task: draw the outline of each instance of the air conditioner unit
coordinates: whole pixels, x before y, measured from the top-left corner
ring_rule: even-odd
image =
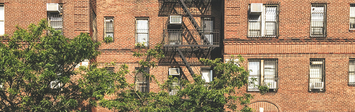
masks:
[[[261,3],[251,3],[250,8],[250,14],[253,15],[260,15],[262,13],[263,9],[263,4]]]
[[[180,69],[178,68],[169,68],[169,75],[180,75]]]
[[[310,83],[310,92],[311,90],[312,89],[319,89],[321,92],[324,88],[324,83],[322,82],[312,82],[314,83]]]
[[[269,88],[270,89],[277,89],[277,82],[265,82]]]
[[[50,12],[56,12],[61,13],[61,6],[57,3],[47,3],[47,11]]]
[[[324,63],[321,61],[312,61],[311,64],[314,65],[320,65]]]
[[[182,16],[180,15],[170,15],[170,24],[182,24]]]

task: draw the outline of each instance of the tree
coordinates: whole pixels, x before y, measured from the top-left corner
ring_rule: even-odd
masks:
[[[49,27],[45,20],[41,20],[38,25],[30,24],[27,30],[17,26],[17,29],[11,37],[7,39],[3,38],[0,44],[0,80],[2,87],[0,91],[0,109],[3,111],[67,111],[79,108],[81,101],[86,100],[81,91],[87,90],[87,88],[83,89],[78,85],[78,81],[71,80],[71,77],[79,73],[75,69],[76,65],[86,59],[94,59],[99,53],[96,49],[100,44],[92,41],[90,35],[83,33],[71,40],[61,35],[61,32]],[[93,72],[106,72],[94,69]]]

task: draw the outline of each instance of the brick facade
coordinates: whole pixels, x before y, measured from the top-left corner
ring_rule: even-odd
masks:
[[[247,60],[242,65],[248,68],[248,59],[277,59],[277,68],[278,88],[276,92],[271,91],[262,96],[257,92],[248,92],[246,87],[240,90],[255,95],[250,106],[258,110],[262,109],[265,111],[354,111],[355,86],[349,86],[349,60],[355,58],[354,39],[355,30],[349,30],[349,18],[350,4],[355,3],[355,0],[242,0],[224,0],[222,1],[214,1],[210,14],[204,16],[200,15],[194,17],[198,24],[201,25],[201,17],[212,17],[214,20],[214,29],[220,29],[221,47],[215,48],[207,57],[211,59],[221,57],[227,59],[234,55],[240,54]],[[134,71],[141,59],[133,57],[133,52],[137,50],[135,46],[136,41],[136,18],[147,18],[149,22],[149,46],[152,47],[162,42],[164,35],[164,31],[167,27],[168,15],[164,15],[160,14],[162,4],[157,0],[0,0],[0,3],[4,5],[5,9],[5,33],[11,35],[16,30],[15,25],[22,27],[26,27],[31,23],[38,23],[39,20],[47,18],[46,3],[58,3],[62,4],[63,10],[63,35],[69,38],[73,38],[81,33],[90,33],[94,40],[102,43],[99,49],[102,53],[95,61],[100,64],[112,62],[116,63],[115,70],[118,70],[120,64],[127,64],[130,71]],[[261,3],[268,5],[274,5],[278,6],[278,33],[277,37],[248,37],[248,23],[249,5],[252,3]],[[326,37],[318,38],[311,37],[311,8],[312,4],[326,4]],[[324,91],[309,91],[310,59],[324,59]],[[168,76],[168,70],[171,66],[181,68],[183,77],[191,81],[192,78],[187,68],[178,55],[173,56],[178,63],[159,63],[158,67],[150,69],[150,73],[155,75],[158,81],[162,82],[166,80]],[[114,42],[110,43],[104,43],[104,17],[113,17],[114,22]],[[207,67],[198,62],[198,55],[192,53],[185,56],[192,65],[192,70],[199,75],[201,68]],[[149,86],[150,92],[156,92],[160,89],[155,82],[151,82]],[[187,29],[193,30],[193,26],[185,14],[183,21],[186,25]],[[128,83],[134,83],[133,72],[126,76]],[[96,111],[106,111],[108,110],[100,107]],[[189,7],[192,12],[198,9]],[[175,8],[178,12],[183,9]]]
[[[19,27],[25,28],[32,23],[36,24],[42,19],[47,19],[47,15],[46,4],[49,3],[58,3],[62,4],[63,14],[62,12],[63,22],[63,35],[69,38],[73,38],[81,33],[90,33],[90,23],[89,18],[90,20],[89,12],[90,8],[89,6],[90,0],[74,0],[76,1],[70,0],[0,0],[0,3],[4,5],[5,13],[5,34],[11,35],[16,29],[16,25],[21,26]]]
[[[227,59],[232,55],[236,55],[241,54],[246,60],[242,65],[248,68],[248,59],[277,59],[277,68],[278,88],[276,92],[272,91],[261,96],[258,92],[247,92],[246,88],[240,90],[255,95],[250,106],[254,108],[258,111],[261,107],[265,111],[355,111],[354,104],[355,86],[349,86],[349,59],[354,58],[355,49],[353,47],[355,31],[349,30],[349,16],[350,4],[355,3],[353,0],[303,0],[299,1],[289,0],[251,0],[247,1],[239,0],[225,0],[225,22],[224,58]],[[278,37],[248,37],[248,12],[250,3],[258,3],[278,5],[279,11],[278,21],[279,25],[278,33]],[[318,3],[326,4],[326,31],[327,37],[319,38],[310,37],[311,6]],[[324,91],[309,91],[310,59],[324,59],[325,71],[325,77]]]

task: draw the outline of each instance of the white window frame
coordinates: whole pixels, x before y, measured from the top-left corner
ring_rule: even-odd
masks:
[[[249,73],[250,73],[248,78],[249,80],[248,84],[247,91],[259,91],[258,87],[256,86],[260,85],[263,85],[268,86],[270,90],[272,90],[276,91],[278,88],[278,60],[276,59],[249,59],[248,67]],[[260,70],[255,71],[257,70],[251,66],[251,63],[255,63],[254,64],[258,63],[258,66],[253,66]],[[256,82],[251,83],[252,79],[252,78],[256,78]],[[275,63],[271,65],[265,64],[269,62],[270,63]],[[270,75],[270,72],[273,72],[273,75]],[[252,70],[253,69],[255,70]]]
[[[114,22],[114,17],[105,17],[104,20],[104,38],[109,37],[109,36],[112,37],[113,41],[114,39],[114,25],[115,27]],[[111,23],[112,23],[112,31],[108,31],[108,25],[106,24]],[[112,33],[112,35],[107,34],[109,33]]]
[[[349,69],[348,73],[349,77],[349,83],[347,84],[354,86],[355,86],[355,59],[350,59],[349,62]]]
[[[263,5],[263,9],[262,13],[259,14],[261,15],[255,15],[249,14],[248,17],[248,37],[277,37],[278,35],[278,27],[279,21],[278,23],[279,10],[279,6],[277,5]],[[267,20],[267,16],[266,11],[267,13],[267,7],[275,7],[276,9],[275,16],[274,20]],[[252,35],[251,33],[252,27],[251,23],[253,22],[255,22],[259,23],[259,27],[260,27],[258,35]],[[267,34],[268,29],[267,28],[266,24],[272,22],[276,23],[275,24],[274,30],[275,28],[274,34]],[[249,18],[253,16],[254,17],[260,16],[258,18],[258,20],[252,20]],[[258,30],[253,30],[256,31]]]
[[[350,4],[349,17],[349,30],[355,30],[355,4]]]
[[[4,4],[0,4],[0,8],[4,9],[1,11],[0,9],[0,36],[3,36],[5,33],[5,5]]]
[[[327,6],[326,4],[322,4],[316,3],[318,4],[311,4],[311,13],[310,16],[311,14],[310,23],[310,37],[326,37],[327,31]],[[312,10],[317,10],[317,7],[323,7],[323,20],[321,26],[322,24],[322,27],[318,27],[314,25],[318,20],[318,23],[320,19],[317,19],[316,16],[312,16],[318,14],[322,13],[321,12],[313,11]],[[321,33],[323,34],[315,34],[315,29],[317,28],[321,28],[322,29]]]
[[[135,33],[136,41],[136,45],[137,43],[141,44],[145,43],[144,44],[147,48],[149,45],[149,18],[136,18],[136,22],[135,29],[136,27]],[[138,21],[143,21],[141,20],[147,21],[147,29],[139,29],[138,26]],[[147,35],[147,36],[145,40],[144,37],[141,37],[138,35],[143,34]],[[140,42],[141,39],[139,38],[144,38],[142,40],[145,42]],[[145,30],[147,31],[144,31]]]

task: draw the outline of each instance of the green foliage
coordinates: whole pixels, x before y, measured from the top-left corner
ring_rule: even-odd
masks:
[[[75,81],[69,79],[77,73],[74,70],[76,65],[86,59],[93,59],[100,53],[95,49],[101,44],[93,42],[88,34],[83,33],[71,40],[61,35],[61,31],[57,31],[52,28],[48,27],[46,20],[41,20],[38,25],[30,24],[26,30],[17,26],[17,29],[9,39],[0,43],[0,80],[4,88],[0,90],[0,110],[5,111],[69,111],[74,109],[78,109],[80,101],[85,100],[81,96],[79,88]],[[53,89],[49,87],[50,83],[55,80],[59,80],[62,85],[57,89]]]
[[[0,111],[69,111],[81,109],[81,111],[86,111],[87,107],[83,102],[88,102],[90,106],[100,106],[121,111],[226,111],[227,108],[234,111],[237,110],[237,105],[242,105],[242,111],[248,112],[253,110],[247,106],[253,97],[251,94],[240,94],[240,91],[235,91],[248,83],[249,72],[239,65],[232,61],[225,63],[221,62],[220,57],[214,60],[204,59],[199,60],[207,66],[212,66],[217,75],[212,82],[206,84],[200,75],[193,75],[194,82],[190,82],[185,79],[170,76],[167,80],[162,83],[157,80],[155,76],[145,71],[146,68],[154,69],[157,65],[158,60],[165,57],[162,48],[160,44],[148,50],[144,44],[137,44],[138,50],[132,55],[141,58],[138,70],[133,72],[128,71],[128,66],[124,64],[120,66],[118,72],[113,73],[96,64],[92,64],[88,67],[80,67],[79,71],[75,70],[76,65],[86,59],[93,59],[101,53],[96,50],[101,43],[93,42],[88,34],[83,33],[73,39],[65,38],[60,32],[48,27],[46,20],[42,20],[38,25],[31,24],[27,30],[19,27],[9,39],[0,43],[0,82],[4,88],[0,90]],[[155,83],[162,89],[158,92],[145,92],[136,91],[135,84],[128,84],[125,78],[126,76],[136,78],[136,74],[143,74],[148,78],[150,83]],[[49,88],[50,82],[58,79],[61,85],[58,89]],[[180,89],[175,95],[169,95],[168,91],[174,89]],[[105,96],[112,95],[118,96],[113,99],[105,99]],[[171,86],[175,82],[180,82],[180,86]],[[245,61],[242,57],[238,56],[240,62]],[[115,66],[113,62],[105,66]],[[260,87],[258,88],[263,91],[267,89]],[[49,32],[45,35],[45,31]]]
[[[109,36],[107,37],[105,37],[104,40],[105,43],[109,43],[113,42],[113,37]]]

